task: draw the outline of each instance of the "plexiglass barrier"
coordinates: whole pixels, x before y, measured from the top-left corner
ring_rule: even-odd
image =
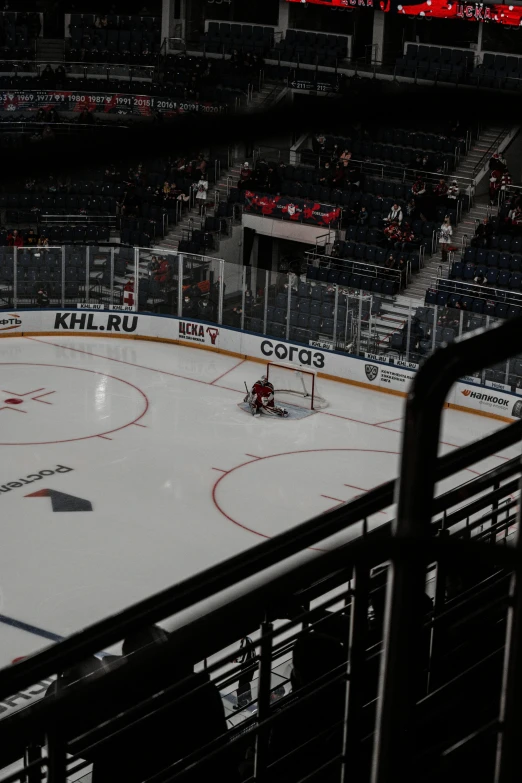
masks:
[[[417,300],[391,296],[311,280],[291,272],[276,272],[230,263],[215,257],[180,253],[162,248],[138,248],[119,245],[71,245],[58,247],[0,248],[0,307],[6,311],[31,307],[121,309],[176,316],[187,321],[195,319],[246,330],[280,340],[285,340],[415,368],[440,345],[478,328],[492,328],[502,322],[498,318],[465,310],[461,307],[425,306]],[[522,390],[522,356],[483,371],[472,382],[506,391]]]

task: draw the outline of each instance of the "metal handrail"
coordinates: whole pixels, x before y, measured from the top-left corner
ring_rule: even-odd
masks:
[[[400,540],[422,541],[427,539],[432,512],[435,483],[434,474],[444,402],[452,386],[460,377],[473,374],[497,362],[509,359],[522,350],[522,318],[517,318],[468,339],[462,339],[432,354],[421,367],[415,378],[407,400],[398,495],[397,517],[392,526],[394,535]],[[384,635],[384,650],[382,658],[376,738],[374,748],[373,783],[385,783],[404,778],[404,756],[414,701],[412,677],[416,664],[415,658],[421,610],[416,602],[424,589],[424,566],[398,559],[392,563],[386,605]],[[511,622],[520,631],[522,605],[519,600],[510,610]],[[520,771],[520,759],[515,760],[511,741],[516,723],[508,731],[509,762]],[[519,707],[508,696],[509,718],[513,721]],[[518,652],[515,635],[509,660]],[[505,702],[507,690],[505,681],[503,693]],[[510,667],[510,679],[515,676]]]

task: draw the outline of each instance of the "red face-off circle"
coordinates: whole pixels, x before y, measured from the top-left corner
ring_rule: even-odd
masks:
[[[17,405],[22,403],[23,401],[22,399],[16,398],[9,398],[5,400],[4,401],[5,404],[13,405]]]

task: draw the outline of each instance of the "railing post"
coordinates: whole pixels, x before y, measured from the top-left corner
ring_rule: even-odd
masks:
[[[336,349],[337,341],[337,334],[338,312],[338,304],[339,290],[338,285],[335,285],[334,305],[333,328],[333,342],[332,340],[334,350]]]
[[[18,292],[17,291],[18,282],[17,275],[17,253],[18,249],[16,245],[13,248],[13,305],[14,309],[17,309]]]
[[[219,258],[220,282],[219,288],[218,311],[218,323],[222,324],[223,320],[223,316],[224,282],[224,260]]]
[[[265,270],[265,278],[264,297],[264,301],[263,324],[263,334],[267,334],[267,317],[268,297],[269,275],[270,274],[268,270]]]
[[[360,355],[360,341],[362,321],[362,291],[359,291],[359,301],[358,324],[357,334],[356,347],[356,355]]]
[[[243,331],[245,327],[245,315],[246,293],[246,287],[247,267],[243,265],[242,270],[242,297],[241,312],[241,316],[240,327]]]
[[[138,304],[139,296],[139,261],[140,249],[137,247],[135,247],[134,252],[134,303],[133,308],[134,312],[137,312],[139,308]]]
[[[85,248],[86,254],[86,267],[85,290],[85,301],[88,306],[90,302],[90,247],[88,244]]]
[[[291,304],[292,288],[290,282],[290,277],[288,277],[289,282],[288,283],[287,309],[286,318],[286,331],[285,336],[288,341],[290,337],[290,322]]]
[[[346,783],[359,777],[362,733],[361,717],[364,700],[365,675],[368,622],[368,613],[370,578],[368,567],[364,563],[360,563],[355,567],[351,582],[352,594],[349,640],[349,657],[347,662],[344,729],[342,756],[341,783]]]
[[[65,246],[62,245],[61,251],[61,306],[63,310],[65,307]]]
[[[260,656],[258,696],[258,723],[260,724],[269,717],[270,705],[272,646],[270,635],[273,628],[272,623],[266,621],[261,624],[260,633]],[[255,755],[254,776],[256,783],[261,783],[267,779],[266,775],[268,760],[269,727],[258,727],[255,746]]]
[[[66,750],[66,743],[61,733],[60,728],[56,726],[46,735],[48,762],[48,774],[47,779],[48,783],[66,783],[67,773]]]
[[[110,291],[110,305],[114,305],[114,260],[115,248],[111,246],[110,251],[110,272],[109,270],[110,278],[110,285],[109,283]]]
[[[182,317],[183,303],[183,273],[184,259],[183,255],[179,254],[178,257],[178,288],[177,313],[178,317]]]

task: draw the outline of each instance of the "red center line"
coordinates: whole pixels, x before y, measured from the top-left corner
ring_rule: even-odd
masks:
[[[243,364],[246,360],[247,359],[243,359],[240,361],[235,365],[224,372],[219,376],[217,378],[210,382],[210,385],[214,385],[216,382],[235,369]]]

